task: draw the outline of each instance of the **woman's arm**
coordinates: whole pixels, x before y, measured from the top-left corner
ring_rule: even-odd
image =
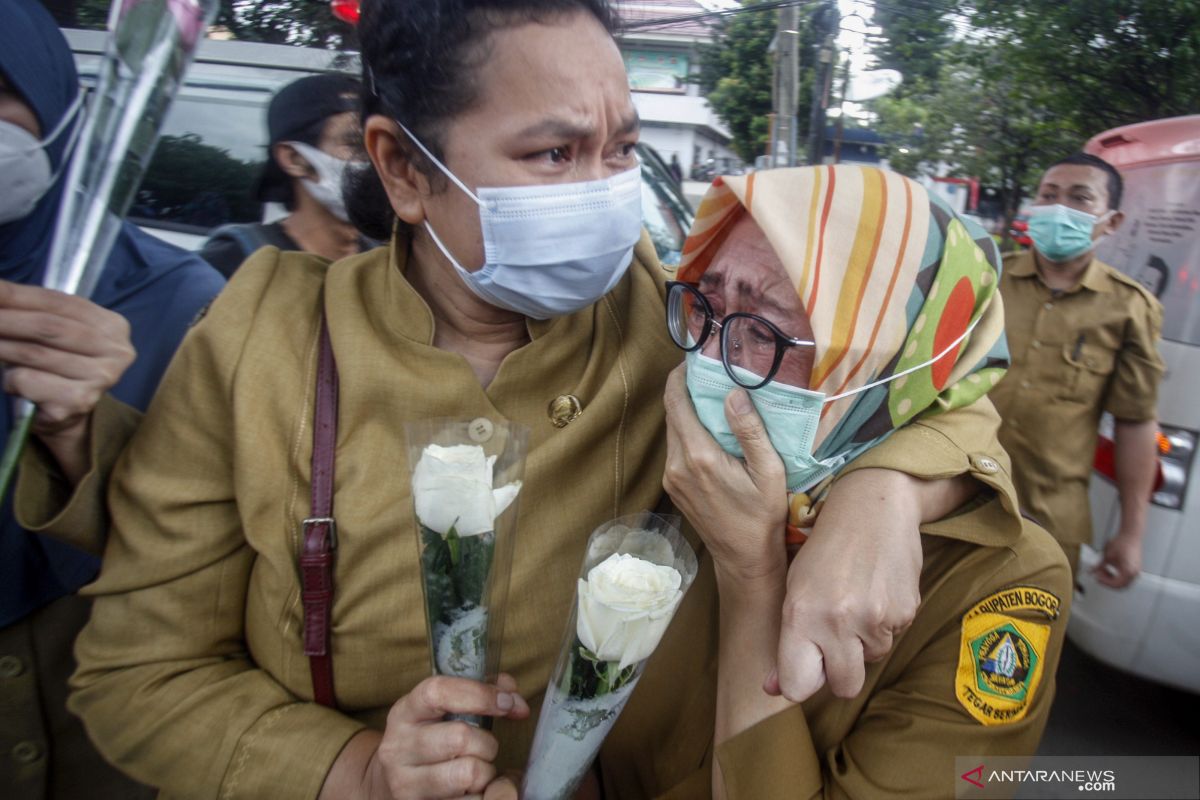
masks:
[[[726,401],[726,413],[747,457],[743,462],[729,456],[716,445],[694,414],[683,381],[683,373],[677,369],[671,376],[665,397],[668,431],[668,454],[663,486],[697,529],[712,556],[719,597],[719,635],[714,747],[721,744],[791,705],[787,699],[764,693],[761,679],[772,670],[777,646],[787,570],[786,553],[782,534],[787,512],[784,470],[745,391],[733,392]],[[725,786],[719,763],[714,763],[712,782],[713,797],[724,800]]]

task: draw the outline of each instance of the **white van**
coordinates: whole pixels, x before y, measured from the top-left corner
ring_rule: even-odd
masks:
[[[1148,513],[1142,573],[1126,590],[1112,590],[1098,583],[1089,572],[1099,562],[1104,543],[1117,533],[1120,506],[1116,487],[1109,476],[1094,472],[1089,495],[1094,528],[1092,547],[1083,546],[1068,636],[1079,646],[1104,662],[1141,676],[1193,692],[1200,692],[1200,481],[1191,483],[1200,421],[1200,119],[1200,115],[1142,123],[1111,130],[1090,139],[1085,149],[1118,167],[1125,180],[1124,225],[1098,248],[1097,256],[1143,283],[1164,305],[1163,337],[1160,350],[1168,368],[1159,395],[1161,478]]]
[[[203,40],[169,112],[156,150],[128,217],[146,231],[186,249],[197,250],[213,229],[228,223],[254,222],[281,216],[281,207],[265,209],[251,197],[251,187],[267,156],[266,108],[272,95],[284,85],[307,75],[325,72],[360,73],[358,55],[322,49],[232,41]],[[693,211],[657,154],[645,145],[637,146],[642,165],[643,221],[664,263],[677,263],[682,245],[692,222]],[[104,31],[64,29],[84,86],[94,86],[107,35]]]

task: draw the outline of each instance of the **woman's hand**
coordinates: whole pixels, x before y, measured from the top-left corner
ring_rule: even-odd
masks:
[[[508,777],[498,777],[493,763],[499,748],[493,733],[460,721],[445,721],[446,714],[493,716],[524,720],[531,713],[525,700],[517,693],[515,681],[509,675],[501,675],[494,686],[467,679],[442,676],[426,678],[391,707],[384,733],[362,732],[350,741],[336,760],[322,789],[320,799],[402,800],[474,797],[489,800],[517,799],[517,787]]]
[[[807,542],[797,554],[789,570],[776,673],[769,676],[764,688],[771,694],[781,693],[795,703],[807,699],[827,681],[834,696],[849,698],[861,691],[865,678],[865,664],[882,659],[891,649],[895,638],[911,625],[920,602],[919,578],[923,559],[919,527],[922,523],[940,519],[970,499],[980,487],[968,474],[932,482],[889,470],[863,468],[835,482]]]
[[[665,490],[697,530],[713,557],[718,579],[729,578],[728,587],[782,573],[786,568],[784,533],[787,511],[786,484],[784,466],[769,442],[764,426],[744,389],[733,392],[726,399],[725,414],[746,455],[744,462],[726,454],[698,420],[686,387],[685,366],[679,366],[669,377],[664,396],[668,436],[668,456],[663,482]]]
[[[31,401],[38,406],[32,430],[56,458],[66,478],[75,485],[89,467],[89,438],[90,416],[101,396],[115,384],[137,356],[130,340],[130,327],[124,317],[83,298],[38,287],[0,281],[0,361],[4,366],[4,391]]]

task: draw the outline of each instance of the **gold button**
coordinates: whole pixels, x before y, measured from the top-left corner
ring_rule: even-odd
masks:
[[[488,442],[492,438],[494,431],[494,425],[488,418],[480,417],[469,423],[468,428],[468,435],[471,440],[480,444]]]
[[[1054,308],[1054,304],[1051,302],[1046,302],[1044,305],[1044,309],[1047,310],[1051,310]]]
[[[24,666],[20,659],[11,655],[0,657],[0,678],[13,678],[22,674],[24,670]]]
[[[25,740],[17,743],[12,749],[11,754],[14,759],[21,763],[28,764],[33,762],[40,758],[42,751],[38,744],[32,741]]]
[[[976,471],[985,474],[995,474],[999,469],[999,465],[995,460],[988,456],[972,455],[969,460]]]
[[[548,415],[553,425],[558,428],[563,428],[579,416],[582,411],[582,404],[575,395],[564,395],[556,398],[549,404]]]
[[[1042,343],[1038,340],[1033,340],[1031,344],[1031,346],[1035,349],[1040,349]]]
[[[1019,386],[1023,389],[1030,389],[1031,385],[1030,381],[1026,380],[1022,380]]]

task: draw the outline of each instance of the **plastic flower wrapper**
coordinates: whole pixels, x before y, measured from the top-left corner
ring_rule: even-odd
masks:
[[[520,796],[525,800],[549,800],[572,797],[638,682],[646,662],[656,648],[698,571],[695,553],[678,530],[679,518],[646,513],[623,517],[600,526],[590,537],[564,642],[544,698]]]
[[[527,449],[528,429],[523,425],[480,418],[473,420],[433,420],[406,424],[406,433],[433,673],[482,680],[497,674],[517,515],[517,504]],[[467,718],[471,723],[482,724],[481,718]]]

